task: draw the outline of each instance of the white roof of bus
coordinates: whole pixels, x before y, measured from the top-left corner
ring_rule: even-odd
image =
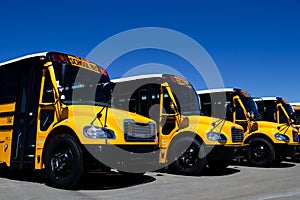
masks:
[[[162,78],[163,76],[163,74],[148,74],[146,75],[141,75],[126,77],[115,79],[110,80],[113,82],[122,82],[136,80],[150,78]]]
[[[43,52],[39,53],[31,54],[20,57],[10,60],[0,63],[0,67],[1,66],[12,63],[22,60],[30,58],[42,56],[47,56],[45,55],[49,52]]]
[[[300,102],[292,102],[294,103],[290,103],[290,105],[295,106],[300,106]]]
[[[256,98],[252,98],[256,101],[263,100],[265,101],[272,100],[277,100],[277,97],[258,97]]]
[[[196,91],[198,95],[199,94],[206,94],[210,93],[225,92],[234,92],[234,89],[236,88],[217,88],[219,89],[214,89],[202,90],[198,90]]]

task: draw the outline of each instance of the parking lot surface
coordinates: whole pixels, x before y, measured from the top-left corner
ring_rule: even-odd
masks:
[[[0,172],[0,199],[52,199],[70,199],[74,200],[81,199],[89,200],[98,199],[108,199],[112,200],[117,199],[129,200],[150,199],[171,199],[173,200],[186,199],[260,199],[264,200],[271,199],[300,199],[300,163],[296,163],[287,161],[275,167],[269,168],[256,168],[238,164],[229,166],[226,170],[215,171],[208,169],[200,176],[184,176],[171,174],[164,172],[150,172],[139,178],[127,178],[113,172],[109,174],[91,173],[76,190],[67,190],[57,189],[47,185],[44,178],[38,175],[34,174],[16,171],[6,170]]]

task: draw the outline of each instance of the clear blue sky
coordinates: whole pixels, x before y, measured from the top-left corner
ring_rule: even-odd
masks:
[[[33,0],[21,1],[12,0],[8,1],[1,1],[0,6],[1,29],[0,34],[0,62],[26,54],[44,51],[60,51],[84,57],[103,40],[125,30],[141,27],[162,27],[175,30],[187,35],[195,40],[205,48],[216,64],[223,78],[225,86],[243,88],[247,90],[254,96],[284,96],[290,102],[300,101],[300,0],[294,0],[225,0],[164,1],[160,0],[145,1],[101,0],[69,1],[37,1]],[[159,60],[160,56],[168,53],[156,51],[148,51],[143,53],[135,52],[141,62],[160,62],[164,64],[171,64],[166,60]],[[119,65],[128,66],[135,64],[132,60],[123,58],[118,61]],[[113,79],[118,78],[117,74],[110,73],[116,71],[117,65],[108,70]],[[206,85],[196,84],[196,89],[204,89]],[[194,82],[192,75],[186,77]]]

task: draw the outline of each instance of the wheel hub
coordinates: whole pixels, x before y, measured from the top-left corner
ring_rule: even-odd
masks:
[[[56,178],[63,177],[67,176],[70,172],[71,169],[70,164],[71,159],[67,151],[63,151],[65,152],[59,152],[55,154],[51,160],[51,167],[52,171]]]
[[[259,160],[263,160],[267,155],[267,148],[263,145],[258,145],[254,147],[253,150],[253,155],[255,159]]]
[[[179,159],[179,163],[180,162],[182,166],[187,167],[191,167],[195,164],[197,157],[197,150],[196,152],[195,147],[189,147],[182,155]]]

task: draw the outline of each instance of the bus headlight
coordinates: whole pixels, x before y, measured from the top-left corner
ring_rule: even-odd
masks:
[[[207,139],[213,141],[217,141],[221,143],[223,143],[227,142],[227,139],[225,135],[217,133],[218,132],[214,132],[210,131],[211,132],[207,132],[206,135]]]
[[[290,140],[288,136],[278,133],[277,132],[274,136],[276,137],[274,138],[280,141],[289,142]]]
[[[113,131],[109,129],[96,126],[95,126],[89,125],[91,126],[85,126],[83,129],[83,133],[85,137],[95,139],[115,139],[115,135]]]

